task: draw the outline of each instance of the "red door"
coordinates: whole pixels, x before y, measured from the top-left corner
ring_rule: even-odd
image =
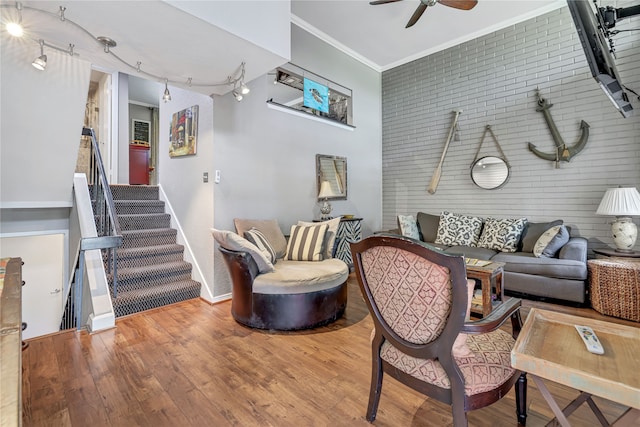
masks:
[[[133,185],[137,184],[142,185],[149,185],[149,152],[150,148],[147,146],[130,144],[129,149],[129,184]]]

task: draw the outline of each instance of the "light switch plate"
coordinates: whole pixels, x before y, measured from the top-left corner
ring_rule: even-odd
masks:
[[[204,172],[203,175],[203,183],[207,183],[209,179],[208,172]]]

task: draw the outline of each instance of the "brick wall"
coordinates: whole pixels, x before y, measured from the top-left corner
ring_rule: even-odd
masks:
[[[383,229],[395,227],[397,214],[414,214],[419,211],[438,213],[444,210],[483,216],[508,217],[524,216],[533,221],[562,219],[573,228],[573,234],[587,237],[592,247],[613,244],[608,234],[612,218],[595,216],[595,211],[606,189],[620,185],[640,186],[640,103],[636,98],[632,102],[636,115],[626,119],[620,115],[592,77],[568,9],[564,7],[555,11],[383,72]],[[505,186],[497,190],[484,190],[475,186],[470,177],[470,168],[486,124],[491,125],[511,166],[511,177]],[[536,87],[554,105],[550,112],[567,145],[574,145],[580,136],[580,121],[585,120],[590,126],[590,136],[585,149],[569,162],[561,162],[558,170],[552,162],[540,159],[528,150],[527,143],[531,142],[543,151],[552,153],[555,145],[542,114],[537,111]],[[618,69],[626,86],[640,92],[640,31],[622,33],[616,37]],[[450,143],[437,193],[430,195],[426,190],[442,153],[455,108],[463,109],[459,122],[461,141]],[[500,155],[489,134],[483,143],[480,155]],[[633,17],[615,25],[618,30],[640,27],[640,17]],[[617,7],[633,5],[633,0],[608,3]]]

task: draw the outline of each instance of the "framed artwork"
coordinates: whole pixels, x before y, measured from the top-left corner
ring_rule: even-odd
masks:
[[[132,138],[131,144],[150,146],[150,130],[151,122],[143,120],[136,119],[132,119],[132,128],[131,132]]]
[[[198,112],[198,104],[180,111],[173,114],[170,126],[169,155],[171,158],[189,155],[195,155],[197,146]]]

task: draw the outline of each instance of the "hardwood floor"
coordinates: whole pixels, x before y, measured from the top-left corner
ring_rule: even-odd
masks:
[[[349,301],[345,316],[331,325],[304,332],[272,333],[247,328],[235,323],[230,314],[230,302],[211,305],[201,300],[193,300],[119,319],[115,329],[91,335],[84,332],[67,332],[30,340],[30,346],[23,354],[23,422],[27,426],[368,426],[365,419],[370,377],[370,352],[369,339],[372,323],[352,274],[349,281]],[[408,389],[386,375],[376,422],[376,426],[445,426],[451,424],[450,408]],[[490,407],[469,413],[469,426],[517,426],[513,389],[505,398]],[[533,383],[529,381],[527,427],[544,426],[553,415]],[[593,426],[599,423],[585,404],[570,417],[573,426]],[[577,395],[576,391],[548,382],[548,387],[563,407]],[[524,315],[532,305],[598,318],[593,310],[572,308],[525,302]],[[615,419],[625,408],[595,397],[607,419]]]

